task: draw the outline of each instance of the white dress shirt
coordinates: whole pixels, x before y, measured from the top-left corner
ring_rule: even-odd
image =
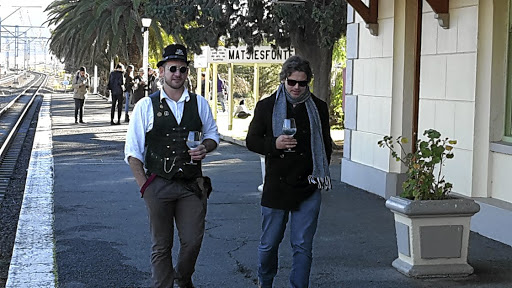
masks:
[[[128,158],[133,157],[138,159],[144,163],[145,147],[145,141],[146,133],[152,130],[153,126],[154,116],[152,102],[150,97],[145,97],[136,103],[131,116],[126,136],[125,149],[125,162],[128,163]],[[202,131],[203,139],[210,139],[214,141],[218,144],[220,140],[220,136],[209,105],[206,99],[200,95],[196,95],[199,115],[202,123]],[[174,116],[180,125],[183,116],[184,104],[190,100],[189,92],[186,88],[178,101],[171,100],[165,93],[162,88],[160,91],[160,100],[165,99]]]

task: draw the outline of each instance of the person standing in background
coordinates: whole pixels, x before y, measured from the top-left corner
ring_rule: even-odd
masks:
[[[112,99],[111,106],[111,120],[110,125],[121,125],[120,121],[122,113],[123,96],[124,86],[124,75],[123,77],[124,69],[124,64],[118,63],[115,70],[110,73],[109,77],[108,88],[111,92]],[[118,112],[117,123],[114,122],[114,118],[116,106],[117,106]]]
[[[205,97],[206,99],[205,90],[205,73],[203,73],[205,72],[201,73],[201,96]]]
[[[73,95],[75,107],[75,111],[74,115],[75,119],[75,124],[79,123],[85,123],[83,120],[84,107],[87,91],[89,87],[90,83],[89,76],[86,72],[86,68],[82,66],[76,74],[73,80],[72,86],[74,89],[74,93]],[[79,114],[79,119],[78,117]]]
[[[222,111],[223,112],[227,111],[226,110],[225,105],[225,87],[224,82],[217,74],[217,99],[218,103],[220,103]]]
[[[148,70],[148,83],[147,87],[148,91],[148,95],[150,95],[154,93],[159,90],[159,88],[157,84],[157,78],[153,69],[149,67]]]
[[[141,98],[145,97],[146,85],[146,84],[143,79],[144,73],[144,68],[140,68],[137,75],[134,78],[134,85],[133,100],[135,105]]]
[[[124,122],[129,122],[129,117],[130,97],[133,93],[134,80],[133,69],[134,71],[134,66],[132,65],[128,65],[128,66],[125,73],[124,74],[124,84],[125,88],[124,92],[125,98],[125,118]]]

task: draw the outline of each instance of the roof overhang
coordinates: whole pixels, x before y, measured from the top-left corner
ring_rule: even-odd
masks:
[[[378,36],[378,0],[368,0],[369,5],[368,6],[361,0],[346,0],[348,4],[352,6],[365,22],[368,29],[373,36]],[[435,18],[437,19],[440,26],[445,29],[449,29],[449,0],[425,0],[431,7],[435,14]]]

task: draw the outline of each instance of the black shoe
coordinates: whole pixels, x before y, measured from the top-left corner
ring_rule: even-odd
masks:
[[[193,281],[189,280],[185,282],[180,281],[180,279],[176,279],[176,284],[177,284],[179,288],[195,288],[195,287],[192,282]]]
[[[175,285],[176,283],[179,288],[195,288],[195,287],[192,282],[191,278],[185,279],[182,277],[181,277],[180,273],[179,273],[175,271]]]
[[[116,123],[114,124],[116,125],[121,125],[121,121],[120,120]]]
[[[111,120],[110,125],[116,125],[113,120]]]
[[[80,120],[79,123],[84,124],[86,123],[82,120]]]
[[[75,120],[75,124],[78,124],[78,122],[79,121]]]
[[[129,122],[129,115],[127,114],[126,113],[124,122]]]

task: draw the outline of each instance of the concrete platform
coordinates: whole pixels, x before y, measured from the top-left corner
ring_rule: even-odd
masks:
[[[149,258],[150,244],[147,214],[129,167],[123,161],[124,139],[127,125],[110,126],[110,105],[105,99],[92,95],[86,100],[85,124],[74,124],[72,95],[68,94],[46,95],[47,110],[41,116],[38,126],[39,135],[34,145],[33,163],[29,172],[30,178],[27,183],[35,181],[44,187],[43,191],[27,187],[24,198],[32,200],[23,203],[22,213],[19,228],[20,238],[31,238],[29,242],[17,240],[13,256],[7,287],[59,287],[64,288],[87,287],[149,287],[150,269]],[[477,287],[512,287],[512,248],[474,233],[470,235],[469,262],[476,273],[466,278],[417,279],[405,277],[390,265],[397,256],[393,215],[385,206],[385,199],[340,182],[340,166],[338,161],[332,161],[333,190],[322,193],[323,201],[315,245],[310,287],[315,288]],[[214,190],[208,204],[207,229],[193,279],[197,288],[245,288],[256,287],[257,271],[257,248],[260,230],[260,211],[258,186],[261,182],[260,157],[243,147],[223,141],[217,150],[208,155],[203,165],[205,174],[212,178]],[[288,287],[288,277],[291,267],[291,256],[287,234],[280,249],[280,269],[275,281],[275,287]]]

